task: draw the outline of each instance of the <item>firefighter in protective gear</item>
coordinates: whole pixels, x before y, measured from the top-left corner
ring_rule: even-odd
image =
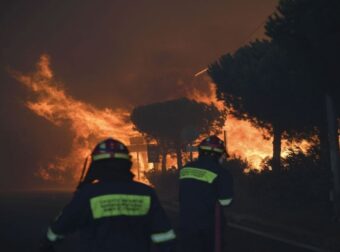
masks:
[[[180,171],[180,185],[179,194],[180,212],[181,250],[184,252],[207,252],[220,251],[222,232],[224,230],[225,220],[221,208],[231,204],[233,196],[233,182],[231,174],[221,164],[226,155],[224,142],[216,136],[210,136],[202,141],[198,146],[199,156],[197,160],[187,163]]]
[[[85,178],[79,186],[70,203],[65,207],[60,215],[49,227],[45,238],[40,247],[40,252],[52,251],[55,243],[66,235],[75,231],[79,231],[81,243],[79,251],[104,252],[150,252],[152,242],[161,251],[173,251],[173,246],[175,234],[162,207],[153,189],[145,184],[133,181],[133,175],[130,170],[132,164],[127,147],[119,141],[109,138],[96,146],[91,155],[92,160]]]

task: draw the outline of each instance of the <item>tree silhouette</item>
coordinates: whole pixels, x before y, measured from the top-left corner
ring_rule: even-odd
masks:
[[[313,81],[303,84],[308,85],[308,89],[315,90],[321,95],[328,93],[334,98],[338,98],[340,91],[339,83],[340,79],[338,72],[338,61],[340,57],[340,30],[338,29],[340,25],[340,2],[336,0],[281,0],[276,11],[268,20],[266,24],[266,34],[271,37],[274,43],[287,50],[290,57],[300,62],[304,76],[307,74],[312,76]],[[338,99],[334,99],[338,109],[340,104]]]
[[[184,98],[145,105],[134,108],[131,114],[131,120],[134,124],[137,130],[145,134],[148,138],[156,140],[162,150],[162,171],[166,171],[165,162],[167,153],[172,149],[176,150],[178,168],[182,168],[182,151],[184,147],[195,140],[198,136],[203,134],[218,133],[224,124],[225,118],[225,113],[218,110],[213,104],[209,105]]]
[[[301,90],[296,89],[296,82],[294,81],[295,73],[294,65],[290,65],[290,60],[286,52],[279,47],[268,41],[258,41],[258,40],[239,49],[234,55],[228,54],[221,57],[219,61],[211,65],[208,72],[217,86],[218,97],[225,100],[227,106],[232,114],[238,118],[250,121],[254,126],[267,129],[273,137],[273,169],[277,170],[281,167],[280,163],[281,157],[281,144],[282,138],[288,139],[306,137],[311,133],[312,128],[308,118],[305,114],[305,107],[309,105],[303,100],[301,100]]]
[[[266,32],[273,42],[286,50],[293,61],[299,65],[296,69],[299,89],[304,90],[303,99],[308,99],[310,103],[309,110],[313,111],[314,121],[319,130],[319,136],[324,160],[328,160],[328,149],[327,128],[325,122],[325,96],[327,95],[331,97],[334,103],[338,118],[340,117],[340,85],[339,66],[338,62],[340,57],[340,14],[340,2],[337,0],[281,0],[276,11],[268,20],[266,24]]]

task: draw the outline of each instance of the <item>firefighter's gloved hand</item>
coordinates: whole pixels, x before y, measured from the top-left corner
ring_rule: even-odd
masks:
[[[54,246],[55,244],[55,242],[53,242],[49,241],[45,236],[40,242],[39,247],[39,252],[55,252]]]

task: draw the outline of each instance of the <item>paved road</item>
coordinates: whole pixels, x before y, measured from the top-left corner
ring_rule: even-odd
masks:
[[[51,219],[56,216],[65,203],[70,199],[71,193],[50,192],[40,193],[22,193],[0,194],[1,203],[0,214],[0,242],[3,252],[35,252],[39,243],[39,239],[44,233]],[[260,236],[251,232],[244,231],[239,228],[232,226],[228,228],[226,238],[225,251],[240,252],[309,252],[313,250],[304,249]],[[74,235],[58,246],[57,251],[71,252],[76,250],[77,243],[78,239],[77,235]],[[178,219],[177,209],[166,205],[166,209],[175,226],[177,226]]]
[[[227,227],[226,234],[224,238],[225,242],[224,247],[224,251],[239,252],[307,252],[320,252],[325,251],[315,248],[307,249],[302,246],[309,246],[309,244],[304,243],[296,241],[279,236],[267,230],[262,230],[242,224],[238,224],[233,222],[228,222]],[[164,205],[173,223],[176,225],[178,220],[177,217],[178,213],[176,207],[173,206],[173,204],[168,204],[165,201]]]

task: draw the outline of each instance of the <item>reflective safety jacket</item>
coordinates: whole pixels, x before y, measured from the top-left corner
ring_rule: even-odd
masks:
[[[108,252],[143,252],[150,251],[151,242],[155,243],[160,245],[160,251],[168,251],[168,245],[175,239],[175,234],[170,225],[167,217],[153,189],[146,185],[131,180],[122,182],[101,182],[94,184],[89,184],[84,186],[76,192],[70,203],[65,207],[60,215],[53,224],[49,227],[47,235],[48,240],[54,241],[69,233],[79,230],[81,243],[79,251]]]
[[[217,201],[222,206],[229,206],[233,197],[233,182],[231,174],[216,161],[210,157],[204,157],[199,158],[198,160],[187,164],[180,170],[180,188],[179,192],[180,214],[180,226],[182,230],[190,231],[191,230],[199,230],[214,227],[215,219],[215,209]]]

